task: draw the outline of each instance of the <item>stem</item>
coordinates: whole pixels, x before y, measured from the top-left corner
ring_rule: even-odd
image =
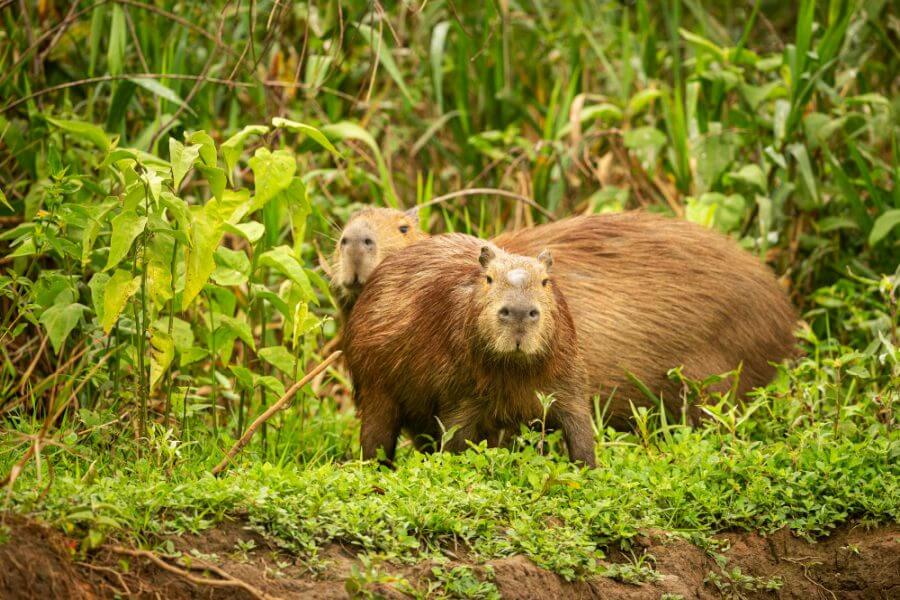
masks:
[[[211,404],[213,432],[214,438],[218,439],[218,427],[216,410],[218,399],[218,395],[216,375],[216,359],[217,357],[215,345],[215,338],[214,313],[211,296],[207,291],[206,295],[209,310],[210,332],[211,372],[211,377],[212,399]]]

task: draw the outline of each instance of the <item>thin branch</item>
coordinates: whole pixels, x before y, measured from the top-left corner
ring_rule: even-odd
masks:
[[[217,475],[226,469],[235,457],[249,442],[257,429],[277,412],[283,409],[297,391],[312,380],[342,355],[342,351],[336,351],[331,354],[316,367],[288,389],[283,396],[253,422],[248,428],[242,437],[237,441],[218,465],[211,471],[213,475]]]
[[[555,215],[539,204],[532,199],[516,193],[505,190],[492,188],[473,188],[449,193],[435,198],[419,206],[426,207],[438,204],[454,198],[476,195],[492,195],[505,197],[513,199],[523,203],[533,208],[552,221],[556,220]]]

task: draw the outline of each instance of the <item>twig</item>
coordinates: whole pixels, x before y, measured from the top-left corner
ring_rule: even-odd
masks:
[[[276,598],[266,594],[257,588],[246,582],[233,576],[218,568],[211,565],[204,565],[204,568],[221,576],[224,579],[214,579],[196,576],[187,571],[166,562],[154,553],[146,550],[132,549],[116,546],[107,546],[109,550],[115,553],[135,557],[146,558],[161,569],[180,576],[197,585],[204,585],[212,587],[242,588],[255,598],[262,600],[272,600]]]
[[[331,354],[316,367],[288,389],[282,397],[270,407],[249,426],[244,434],[232,447],[220,463],[211,471],[213,475],[217,475],[226,469],[229,464],[234,458],[249,442],[257,429],[265,422],[284,407],[297,391],[313,379],[339,357],[343,352],[336,351]]]
[[[533,208],[552,221],[556,220],[555,215],[531,199],[519,194],[505,190],[492,188],[473,188],[449,193],[433,199],[419,206],[426,207],[441,203],[454,198],[475,195],[493,195],[511,198],[528,205]]]
[[[123,594],[126,596],[132,596],[132,592],[125,582],[121,573],[111,568],[99,565],[95,565],[85,562],[76,562],[77,565],[93,570],[111,574],[116,578],[121,587],[120,591],[113,588],[118,594]]]

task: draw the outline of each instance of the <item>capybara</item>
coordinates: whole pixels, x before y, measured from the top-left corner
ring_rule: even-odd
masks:
[[[342,316],[345,320],[364,285],[377,265],[388,256],[401,249],[428,236],[418,226],[418,213],[416,207],[405,212],[396,209],[377,207],[366,207],[353,214],[341,233],[332,258],[332,278]]]
[[[355,303],[344,332],[343,347],[354,385],[354,396],[361,422],[361,443],[364,459],[375,458],[380,447],[392,461],[399,432],[405,429],[420,448],[425,436],[441,441],[441,424],[447,429],[460,427],[444,448],[451,451],[465,449],[467,440],[476,441],[494,436],[500,429],[514,429],[543,415],[536,391],[554,395],[547,417],[548,425],[561,428],[571,459],[594,466],[594,448],[590,406],[586,401],[585,377],[574,326],[565,299],[550,275],[551,255],[543,251],[537,259],[509,254],[480,239],[461,234],[447,234],[424,240],[386,258],[374,272]]]
[[[587,372],[589,393],[612,398],[607,415],[618,426],[631,415],[629,401],[645,405],[648,400],[631,378],[639,379],[650,391],[661,396],[670,410],[682,409],[678,384],[667,377],[667,370],[683,364],[685,374],[698,379],[742,367],[739,394],[768,382],[775,371],[770,362],[778,362],[792,354],[795,311],[769,269],[726,235],[683,221],[638,211],[577,217],[499,235],[493,242],[509,251],[529,255],[549,247],[555,258],[554,274],[570,306]],[[366,213],[367,229],[391,234],[385,244],[395,253],[405,241],[388,225],[378,225],[379,220],[390,223],[404,214],[399,211],[382,209]],[[417,232],[416,240],[428,234]]]

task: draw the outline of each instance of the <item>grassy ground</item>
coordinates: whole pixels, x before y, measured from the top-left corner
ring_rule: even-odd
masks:
[[[900,521],[898,303],[900,234],[897,11],[885,1],[775,2],[425,2],[417,4],[228,2],[214,10],[200,2],[0,2],[0,388],[0,465],[6,510],[41,517],[76,538],[81,557],[114,540],[167,550],[167,534],[199,531],[237,514],[313,570],[323,568],[320,552],[334,542],[346,544],[370,565],[354,575],[361,591],[383,576],[379,564],[452,559],[461,547],[474,564],[519,553],[569,580],[605,574],[639,582],[653,579],[653,562],[637,552],[626,566],[605,560],[649,530],[674,532],[718,556],[717,531],[790,529],[817,538],[846,523],[888,524]],[[248,425],[321,358],[336,329],[326,264],[337,230],[353,209],[369,203],[406,206],[475,185],[514,191],[535,201],[543,210],[484,194],[423,209],[422,225],[433,232],[459,230],[482,235],[570,214],[641,208],[695,221],[730,235],[775,269],[805,318],[797,339],[805,354],[746,402],[706,392],[704,382],[683,382],[687,399],[708,405],[709,422],[692,430],[651,408],[635,409],[633,431],[619,433],[602,425],[604,398],[597,399],[597,471],[581,472],[565,461],[558,437],[525,432],[515,452],[478,448],[459,456],[422,456],[405,447],[393,472],[360,461],[346,373],[336,368],[295,395],[291,408],[268,421],[220,479],[208,473]],[[436,594],[491,597],[496,591],[482,571],[448,568],[433,576]]]

